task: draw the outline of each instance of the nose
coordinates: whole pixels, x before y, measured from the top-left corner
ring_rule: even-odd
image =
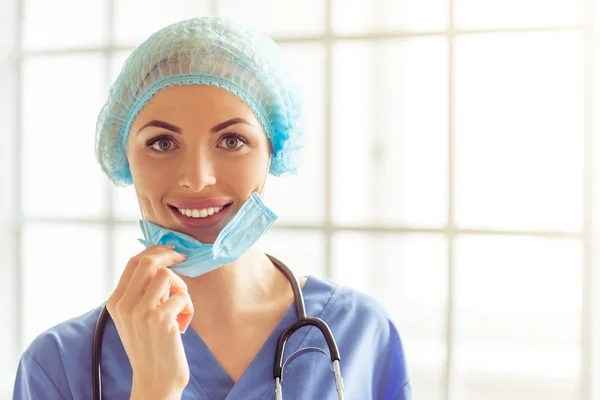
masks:
[[[214,185],[216,182],[216,178],[214,172],[213,164],[210,156],[203,154],[195,154],[189,157],[184,157],[181,164],[179,183],[180,185],[189,189],[194,192],[199,192],[208,186]]]

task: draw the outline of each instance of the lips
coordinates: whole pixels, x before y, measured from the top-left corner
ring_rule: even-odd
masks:
[[[205,218],[209,216],[216,214],[224,209],[224,207],[207,207],[209,208],[195,209],[177,209],[183,215],[194,218]]]
[[[207,206],[195,208],[179,208],[172,205],[169,207],[178,220],[184,225],[191,228],[207,228],[215,225],[227,215],[232,203],[230,202],[224,204],[215,206],[214,204]],[[198,202],[194,204],[199,204]]]
[[[232,200],[226,199],[200,199],[196,200],[188,200],[176,201],[168,203],[169,205],[178,209],[188,209],[192,210],[196,209],[200,210],[201,209],[214,208],[223,207],[232,203]]]

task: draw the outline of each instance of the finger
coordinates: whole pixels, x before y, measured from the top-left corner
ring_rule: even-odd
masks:
[[[180,292],[172,295],[164,304],[159,307],[160,312],[165,313],[169,319],[177,319],[180,332],[185,332],[191,322],[194,312],[193,304],[189,295],[187,292]]]
[[[154,254],[163,251],[169,250],[173,248],[172,244],[162,246],[152,246],[142,251],[130,259],[125,268],[120,278],[117,286],[111,295],[107,302],[107,306],[112,317],[116,319],[116,306],[121,300],[125,292],[133,273],[137,267],[141,258],[149,254]]]
[[[191,323],[193,317],[193,313],[188,313],[190,314],[178,314],[177,319],[180,334],[181,333],[185,333]]]
[[[147,255],[151,254],[155,254],[162,251],[168,250],[174,247],[170,245],[165,246],[152,246],[144,250],[133,257],[129,260],[120,278],[116,288],[112,294],[118,299],[120,299],[125,291],[134,272],[141,258]]]
[[[192,318],[194,317],[194,312],[187,314],[178,314],[177,317],[177,325],[179,325],[179,332],[184,333],[186,333],[185,332],[192,322]]]
[[[144,295],[142,300],[147,307],[153,308],[158,306],[158,304],[163,303],[167,301],[171,292],[187,292],[187,286],[181,277],[177,276],[174,272],[167,268],[160,268],[153,277]]]
[[[140,261],[131,278],[123,295],[122,300],[126,305],[132,306],[137,303],[144,294],[144,290],[149,280],[153,278],[159,268],[166,268],[176,264],[185,260],[183,255],[172,250],[167,250],[158,253],[145,255]],[[187,290],[187,288],[182,289]]]

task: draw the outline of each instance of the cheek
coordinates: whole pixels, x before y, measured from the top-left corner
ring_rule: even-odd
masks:
[[[141,199],[144,203],[148,201],[154,202],[159,200],[166,188],[165,183],[169,181],[167,176],[168,172],[167,168],[161,168],[149,157],[141,151],[134,151],[128,154],[128,159],[135,187]]]
[[[255,151],[243,157],[226,160],[214,171],[218,173],[217,182],[227,182],[227,184],[236,187],[240,191],[240,195],[244,195],[261,188],[263,185],[268,173],[268,167],[269,157],[267,153]]]
[[[166,176],[171,172],[173,168],[168,159],[163,159],[152,156],[148,149],[140,144],[133,144],[129,150],[128,148],[127,156],[133,178],[138,180],[140,183],[145,182],[160,181],[162,176]]]
[[[133,179],[136,184],[136,186],[141,187],[146,186],[152,173],[150,164],[143,155],[139,154],[142,152],[135,150],[128,153],[128,160],[130,167]]]

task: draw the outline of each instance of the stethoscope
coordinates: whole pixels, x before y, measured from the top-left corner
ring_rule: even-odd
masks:
[[[343,381],[339,364],[340,358],[338,347],[328,325],[321,319],[307,316],[302,292],[299,283],[291,270],[284,263],[269,255],[268,256],[273,263],[286,277],[290,283],[294,294],[295,306],[297,315],[297,319],[292,325],[288,326],[278,339],[273,370],[273,374],[275,382],[276,400],[282,400],[282,371],[284,363],[284,352],[288,339],[297,331],[301,328],[307,326],[314,326],[320,330],[328,346],[334,374],[336,387],[338,396],[338,400],[344,400],[343,387]],[[93,342],[92,363],[93,400],[101,400],[102,396],[101,373],[101,352],[104,329],[110,316],[105,305],[100,313],[96,324]]]

